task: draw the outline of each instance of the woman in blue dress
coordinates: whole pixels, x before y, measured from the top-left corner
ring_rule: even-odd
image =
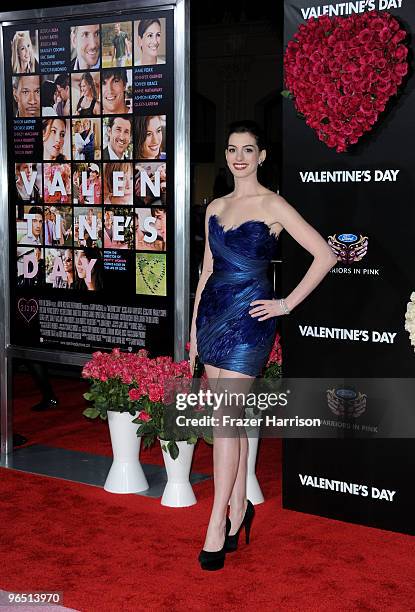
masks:
[[[260,129],[254,121],[241,121],[230,125],[225,153],[227,164],[234,178],[234,189],[230,194],[212,201],[207,208],[205,221],[206,239],[203,269],[197,288],[191,329],[190,364],[193,370],[196,354],[204,364],[209,382],[217,390],[222,379],[236,381],[238,392],[247,392],[255,376],[259,375],[266,363],[274,341],[277,317],[286,315],[308,296],[338,260],[324,239],[283,198],[262,186],[257,179],[257,169],[265,160],[266,150]],[[214,500],[203,549],[199,556],[201,567],[212,571],[224,566],[225,552],[236,551],[240,530],[245,527],[247,542],[254,511],[251,502],[246,499],[246,479],[248,444],[247,437],[236,429],[227,438],[213,429]],[[314,257],[309,269],[295,289],[284,299],[275,299],[266,271],[274,254],[278,235],[284,229]]]

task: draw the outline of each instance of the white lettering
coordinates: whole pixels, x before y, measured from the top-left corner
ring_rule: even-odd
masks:
[[[94,214],[91,219],[91,223],[90,225],[87,219],[87,216],[83,215],[79,215],[79,239],[84,239],[85,231],[86,230],[89,236],[93,240],[97,240],[98,236],[97,227],[97,218]]]
[[[141,197],[146,196],[146,186],[151,190],[152,194],[156,197],[160,197],[160,173],[159,169],[155,172],[154,179],[154,185],[145,169],[140,171],[140,185],[141,183],[140,193]]]
[[[64,183],[62,177],[61,173],[58,169],[54,175],[51,183],[49,191],[50,195],[54,195],[56,191],[60,191],[63,196],[66,196],[67,194]]]

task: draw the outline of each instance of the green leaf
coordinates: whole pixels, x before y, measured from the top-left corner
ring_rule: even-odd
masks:
[[[94,394],[90,392],[87,392],[83,394],[84,399],[88,400],[89,401],[93,400]]]
[[[89,407],[83,411],[83,415],[89,418],[94,419],[100,414],[100,411],[95,408],[91,407]]]
[[[102,421],[103,420],[106,421],[107,419],[107,414],[100,413],[100,417]]]
[[[148,435],[143,437],[144,441],[143,447],[146,448],[150,447],[153,443],[154,444],[156,436],[154,434],[150,434]]]
[[[285,98],[291,99],[293,98],[293,94],[288,90],[282,90],[281,93],[281,95]]]
[[[177,443],[174,441],[169,441],[167,445],[168,450],[172,459],[175,460],[176,460],[179,455],[179,449]]]
[[[196,444],[198,439],[197,436],[193,435],[192,435],[187,439],[187,443],[190,444]]]

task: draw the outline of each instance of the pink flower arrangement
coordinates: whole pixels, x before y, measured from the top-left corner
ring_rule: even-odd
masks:
[[[273,347],[269,356],[268,361],[265,367],[264,378],[277,378],[281,377],[282,369],[281,370],[282,362],[282,351],[280,342],[281,340],[280,334],[277,332],[274,343]]]
[[[86,417],[106,419],[108,410],[127,412],[136,417],[133,422],[139,425],[137,434],[143,437],[145,447],[153,443],[157,437],[164,438],[166,430],[166,417],[169,406],[174,405],[175,391],[189,391],[192,377],[188,360],[174,362],[170,356],[148,357],[148,350],[142,349],[135,353],[125,353],[114,347],[111,353],[95,352],[90,361],[85,364],[81,375],[92,382],[90,391],[84,394],[85,399],[93,402],[93,406],[86,409],[83,413]],[[169,451],[174,458],[178,456],[178,448],[173,439],[168,446]],[[185,439],[191,439],[190,444],[198,440],[190,432]]]
[[[127,353],[115,348],[110,353],[96,352],[92,355],[92,359],[84,365],[82,377],[92,381],[91,391],[85,395],[86,399],[106,405],[106,409],[103,408],[104,418],[108,409],[121,411],[125,410],[132,411],[137,409],[133,404],[147,399],[151,402],[170,403],[172,399],[173,382],[177,379],[191,379],[191,374],[188,361],[174,362],[170,356],[161,356],[154,358],[149,358],[147,350],[142,349],[135,353]],[[94,418],[97,414],[92,414],[90,408],[87,416]]]
[[[338,152],[345,152],[350,145],[356,144],[364,133],[370,131],[385,108],[391,96],[396,95],[401,84],[408,71],[408,48],[402,43],[406,36],[398,21],[387,12],[370,11],[345,17],[329,17],[325,15],[301,25],[287,47],[284,58],[285,81],[287,89],[283,94],[294,99],[296,110],[306,119],[306,124],[317,132],[319,139]]]

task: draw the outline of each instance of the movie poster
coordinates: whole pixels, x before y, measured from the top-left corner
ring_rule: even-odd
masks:
[[[154,355],[173,352],[174,229],[174,78],[173,11],[117,13],[118,21],[108,15],[48,21],[33,20],[4,27],[4,54],[7,109],[10,235],[11,253],[11,335],[13,344],[34,347],[53,347],[81,352],[116,346],[131,350],[146,348]]]

